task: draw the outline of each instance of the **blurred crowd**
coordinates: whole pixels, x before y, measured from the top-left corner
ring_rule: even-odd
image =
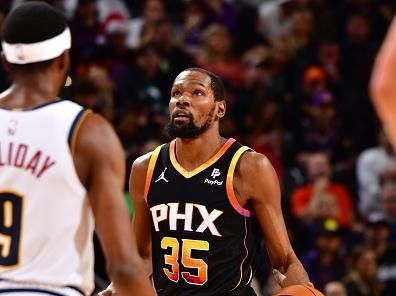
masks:
[[[112,122],[123,144],[129,168],[134,159],[169,139],[164,129],[168,119],[167,105],[173,80],[181,70],[194,66],[202,67],[219,75],[224,81],[227,91],[228,114],[223,120],[220,131],[224,137],[233,137],[269,158],[277,171],[282,184],[284,214],[293,245],[316,287],[325,291],[328,296],[365,296],[396,295],[396,158],[370,102],[368,83],[376,53],[395,13],[396,2],[390,0],[147,0],[48,0],[63,12],[70,23],[73,36],[71,80],[62,95],[98,112]],[[272,286],[268,260],[263,256],[257,264],[256,286],[267,296]],[[0,5],[0,24],[9,10],[24,0],[1,0]],[[0,67],[0,87],[3,91],[10,83],[4,69]]]

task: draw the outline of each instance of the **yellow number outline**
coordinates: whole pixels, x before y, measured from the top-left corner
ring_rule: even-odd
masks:
[[[0,195],[5,194],[10,194],[16,196],[21,199],[21,216],[19,236],[19,240],[16,263],[12,265],[0,265],[0,271],[17,268],[20,264],[21,252],[21,247],[23,235],[23,212],[25,200],[25,196],[18,192],[11,190],[0,190]],[[9,255],[10,250],[12,241],[12,236],[0,233],[0,244],[3,248],[2,249],[1,256],[6,257]],[[11,213],[12,219],[9,218],[10,210],[5,209],[3,213],[3,219],[2,224],[9,224],[8,221],[13,220],[10,226],[12,226],[14,217],[13,216],[13,205],[11,201],[12,209],[11,207]],[[4,249],[8,250],[6,256],[3,256]]]

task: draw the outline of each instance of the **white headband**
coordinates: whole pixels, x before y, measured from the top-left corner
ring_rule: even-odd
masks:
[[[71,49],[71,36],[69,28],[65,27],[67,28],[60,34],[52,38],[40,42],[25,44],[27,43],[20,43],[10,44],[2,40],[2,46],[5,57],[8,62],[15,64],[27,64],[45,61],[53,59],[59,56],[66,50]]]

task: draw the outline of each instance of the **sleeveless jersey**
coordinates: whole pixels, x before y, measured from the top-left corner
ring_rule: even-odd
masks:
[[[70,101],[59,100],[32,109],[16,110],[0,108],[0,277],[1,281],[0,293],[10,290],[35,291],[35,287],[42,285],[59,289],[63,287],[70,286],[81,293],[87,295],[92,292],[94,285],[92,236],[94,227],[93,215],[86,195],[86,191],[79,179],[74,165],[72,153],[75,145],[75,135],[82,120],[89,111]],[[62,295],[76,295],[75,290]],[[23,287],[19,287],[19,282]]]
[[[152,237],[153,277],[156,290],[159,296],[198,295],[202,296],[225,295],[255,295],[249,285],[254,272],[252,265],[259,248],[259,237],[257,223],[251,212],[239,205],[233,189],[233,174],[239,158],[248,148],[240,144],[233,139],[229,139],[219,151],[209,161],[189,173],[179,165],[175,156],[175,141],[159,147],[152,152],[146,179],[145,197],[151,213]]]

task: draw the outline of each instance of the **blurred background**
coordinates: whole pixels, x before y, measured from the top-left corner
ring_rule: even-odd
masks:
[[[396,0],[122,0],[53,0],[48,2],[63,12],[69,21],[73,35],[71,85],[65,88],[62,95],[98,112],[112,122],[123,144],[129,169],[134,159],[169,140],[164,128],[168,119],[167,107],[172,83],[179,71],[192,66],[202,67],[217,74],[224,80],[227,91],[228,114],[222,121],[221,132],[224,137],[233,137],[268,157],[277,171],[282,185],[284,214],[294,249],[307,270],[313,283],[328,296],[359,296],[396,295],[396,158],[370,102],[368,84],[375,56],[396,10]],[[258,262],[254,286],[261,295],[270,295],[273,284],[264,243],[262,257]],[[101,252],[97,246],[96,255],[97,289],[102,289],[108,284]],[[0,25],[9,11],[24,0],[0,0]],[[0,91],[6,89],[11,81],[0,66]],[[125,198],[133,212],[126,188]]]

